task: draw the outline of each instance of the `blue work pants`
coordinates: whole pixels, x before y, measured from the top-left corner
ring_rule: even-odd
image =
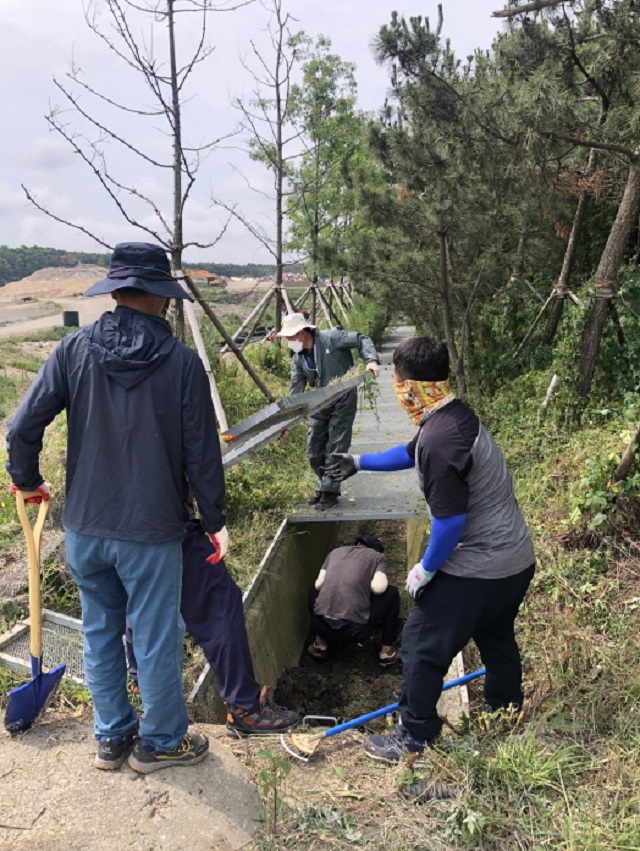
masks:
[[[139,737],[155,751],[171,750],[179,745],[187,730],[188,718],[182,690],[182,667],[184,624],[180,611],[182,575],[181,545],[179,540],[159,543],[125,541],[86,535],[66,530],[66,555],[70,570],[80,589],[84,635],[84,658],[87,683],[94,704],[94,730],[97,738],[125,735],[134,731],[138,723],[137,713],[129,701],[127,689],[127,670],[123,639],[126,617],[131,621],[134,633],[134,647],[139,666],[138,681],[144,712],[139,725]]]

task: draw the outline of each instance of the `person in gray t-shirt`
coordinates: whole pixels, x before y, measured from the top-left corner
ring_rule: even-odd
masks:
[[[315,638],[307,651],[314,657],[321,660],[327,658],[331,647],[367,641],[377,629],[381,631],[380,665],[386,667],[399,661],[400,653],[393,645],[398,633],[399,597],[398,588],[388,584],[383,543],[373,535],[359,534],[353,545],[335,548],[327,557],[309,594],[309,611]]]
[[[490,710],[521,706],[523,699],[520,655],[514,632],[515,619],[534,573],[535,556],[529,532],[515,497],[512,479],[500,450],[472,410],[452,394],[448,384],[449,358],[445,344],[431,337],[416,337],[404,340],[394,351],[394,387],[398,399],[420,430],[411,442],[374,455],[337,454],[324,474],[342,480],[361,470],[390,471],[415,467],[432,521],[429,543],[420,562],[409,571],[405,589],[416,602],[402,635],[403,679],[400,700],[401,725],[390,735],[367,737],[364,751],[375,760],[396,763],[407,753],[419,753],[437,739],[443,723],[435,710],[444,678],[454,657],[473,638],[486,668],[484,695]]]

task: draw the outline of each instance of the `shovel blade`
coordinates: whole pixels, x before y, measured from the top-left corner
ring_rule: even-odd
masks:
[[[66,664],[61,664],[50,672],[37,674],[33,680],[16,688],[9,693],[7,706],[5,714],[5,728],[12,734],[23,732],[30,729],[46,708],[58,687],[66,668]]]

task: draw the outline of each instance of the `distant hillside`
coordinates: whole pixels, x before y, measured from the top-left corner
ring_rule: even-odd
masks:
[[[195,268],[204,270],[223,277],[239,277],[260,278],[272,275],[276,272],[274,264],[234,264],[214,263],[210,264],[206,263],[185,263],[186,269],[191,269]],[[302,272],[303,268],[302,264],[286,265],[285,272],[291,272],[295,273]]]
[[[16,249],[0,244],[0,286],[12,282],[21,280],[42,269],[51,267],[72,268],[80,264],[89,264],[109,267],[110,253],[93,253],[79,252],[35,246],[22,246]],[[263,264],[247,264],[203,263],[185,263],[186,268],[204,269],[222,277],[239,277],[260,278],[273,273],[274,269],[273,265]],[[295,265],[286,268],[291,272],[301,271],[301,266]]]
[[[108,267],[110,254],[98,253],[74,253],[64,250],[34,246],[22,246],[18,248],[10,248],[0,244],[0,285],[21,280],[42,269],[50,267],[70,268],[80,264],[90,264]]]

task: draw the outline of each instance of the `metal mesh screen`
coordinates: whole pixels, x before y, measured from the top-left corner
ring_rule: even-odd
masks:
[[[80,630],[44,619],[42,625],[43,660],[46,671],[64,662],[67,666],[65,674],[85,683],[83,660],[83,634]],[[21,660],[30,668],[30,657],[29,632],[27,631],[3,647],[2,652]]]

